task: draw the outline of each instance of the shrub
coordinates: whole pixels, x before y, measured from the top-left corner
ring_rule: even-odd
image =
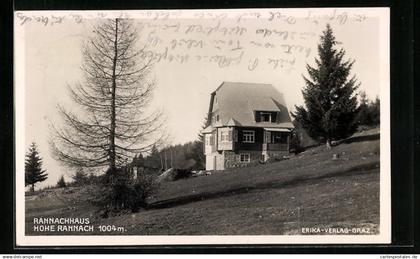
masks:
[[[190,177],[192,176],[192,172],[190,170],[180,169],[175,169],[174,175],[173,178],[174,181],[181,179]]]
[[[133,210],[137,210],[141,207],[145,207],[147,206],[146,199],[155,193],[156,189],[158,188],[159,182],[157,181],[157,177],[154,175],[144,175],[139,177],[135,183],[133,184],[134,196],[133,204],[131,205],[131,209]]]
[[[92,193],[94,193],[91,200],[92,203],[104,211],[102,216],[107,217],[110,212],[119,212],[128,210],[132,212],[137,212],[140,208],[144,208],[147,206],[146,199],[156,190],[158,183],[155,175],[139,175],[135,180],[123,169],[118,169],[114,175],[107,175],[107,177],[103,177],[101,182],[92,185],[93,187]]]
[[[87,182],[90,184],[94,184],[98,182],[99,181],[101,181],[101,176],[97,176],[93,173],[90,173],[87,179]]]
[[[291,136],[290,149],[291,152],[297,154],[304,151],[304,149],[301,143],[301,141],[299,137],[297,132],[293,132]]]
[[[274,156],[276,157],[271,157],[264,163],[271,163],[278,162],[289,159],[289,157],[287,156]]]

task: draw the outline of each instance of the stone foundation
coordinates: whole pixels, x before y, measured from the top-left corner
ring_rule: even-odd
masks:
[[[255,151],[241,151],[237,152],[229,151],[224,151],[220,152],[214,153],[210,156],[215,156],[215,166],[214,170],[223,170],[231,168],[238,168],[252,166],[262,163],[266,162],[271,159],[283,159],[284,156],[290,156],[290,153],[287,151],[271,151],[267,152]],[[240,154],[250,154],[250,162],[240,162]],[[207,155],[206,159],[209,159]]]
[[[231,151],[227,151],[226,153],[225,151],[225,169],[230,168],[246,167],[258,164],[264,160],[262,160],[263,158],[261,152],[257,151],[243,151],[235,153]],[[240,155],[243,154],[249,154],[250,156],[250,162],[241,162],[240,159]]]

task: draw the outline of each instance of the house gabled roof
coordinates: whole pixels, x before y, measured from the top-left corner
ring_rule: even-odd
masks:
[[[226,122],[225,126],[233,127],[234,126],[241,126],[241,124],[234,119],[232,118],[231,118]]]
[[[286,128],[292,128],[294,127],[291,121],[289,114],[283,95],[270,84],[243,83],[237,82],[223,82],[212,94],[210,104],[210,112],[214,112],[217,108],[219,117],[218,125],[213,125],[214,127],[229,126],[269,127]],[[255,121],[255,111],[268,111],[279,112],[279,123],[263,123]]]

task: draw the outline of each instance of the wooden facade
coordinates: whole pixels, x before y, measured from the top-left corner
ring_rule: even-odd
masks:
[[[251,127],[220,127],[222,128],[217,128],[211,133],[205,134],[205,154],[209,154],[214,152],[229,151],[289,151],[290,147],[290,132],[279,132],[267,130],[263,128]],[[244,135],[253,131],[253,141],[246,141]]]

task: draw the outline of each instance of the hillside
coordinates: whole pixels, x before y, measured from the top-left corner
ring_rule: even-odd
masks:
[[[113,225],[124,228],[124,234],[143,235],[152,234],[156,235],[171,234],[185,235],[250,234],[301,234],[301,229],[307,227],[366,227],[370,229],[370,234],[376,234],[379,221],[379,131],[375,129],[357,135],[330,150],[325,150],[324,146],[313,148],[284,161],[253,167],[216,172],[210,175],[163,183],[154,197],[149,200],[149,208],[134,214],[125,214],[104,219],[95,216],[95,211],[82,200],[84,195],[90,195],[82,189],[55,190],[43,195],[26,197],[27,232],[33,234],[32,227],[33,217],[90,217],[93,224]],[[121,230],[105,234],[121,234]],[[333,154],[339,154],[338,159],[333,159]]]

